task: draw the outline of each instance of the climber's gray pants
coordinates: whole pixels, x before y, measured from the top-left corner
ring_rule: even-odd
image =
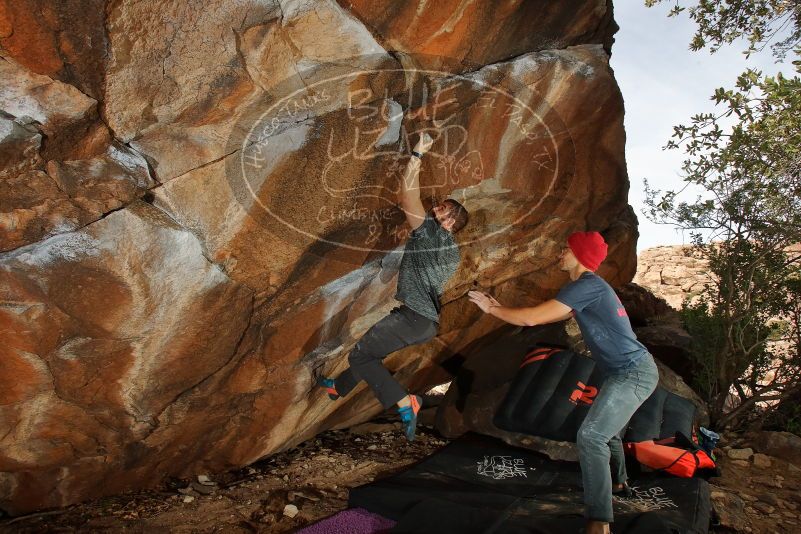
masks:
[[[403,304],[396,308],[372,327],[367,332],[356,344],[349,356],[350,367],[335,379],[335,389],[339,395],[344,396],[351,392],[361,380],[365,380],[385,409],[391,407],[408,394],[405,388],[395,380],[383,365],[382,360],[388,355],[405,347],[425,342],[433,338],[437,333],[437,323],[419,314]]]

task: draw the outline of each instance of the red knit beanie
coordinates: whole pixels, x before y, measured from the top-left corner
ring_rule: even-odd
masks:
[[[608,246],[599,232],[576,232],[570,235],[567,240],[569,247],[577,259],[583,266],[592,271],[596,271],[607,255]]]

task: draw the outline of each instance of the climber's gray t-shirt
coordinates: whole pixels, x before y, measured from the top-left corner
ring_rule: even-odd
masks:
[[[405,246],[399,270],[396,298],[414,311],[435,322],[439,322],[440,298],[446,283],[456,271],[460,262],[460,253],[452,234],[440,226],[431,214],[427,214],[423,223],[412,232]]]
[[[575,318],[579,326],[585,342],[596,360],[606,372],[614,373],[628,368],[636,364],[647,352],[647,348],[638,341],[629,321],[625,308],[609,284],[593,272],[584,272],[578,279],[569,283],[560,290],[555,299],[573,309]]]

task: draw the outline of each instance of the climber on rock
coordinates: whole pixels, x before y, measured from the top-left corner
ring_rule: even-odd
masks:
[[[607,255],[607,245],[599,232],[576,232],[569,236],[560,256],[560,269],[569,273],[571,282],[562,287],[555,298],[533,307],[512,308],[503,306],[491,296],[477,291],[469,291],[469,298],[483,311],[511,324],[529,326],[551,323],[575,317],[584,340],[597,363],[604,372],[604,379],[584,421],[578,431],[577,440],[583,482],[587,534],[608,533],[613,518],[612,493],[630,493],[626,480],[625,460],[620,434],[636,410],[655,390],[658,380],[658,371],[652,356],[636,338],[624,307],[609,284],[594,272]]]
[[[440,305],[439,299],[446,283],[456,271],[460,262],[459,247],[452,236],[466,225],[469,213],[460,203],[452,199],[445,200],[426,213],[420,197],[419,174],[422,156],[429,150],[434,141],[424,132],[414,149],[400,185],[399,203],[412,230],[404,249],[398,275],[396,299],[402,303],[368,330],[351,351],[348,358],[350,367],[335,379],[322,377],[316,382],[327,391],[332,401],[351,392],[361,380],[365,381],[385,408],[397,405],[407,440],[413,441],[422,398],[418,395],[409,394],[381,363],[388,355],[405,347],[423,343],[435,337],[438,329]]]

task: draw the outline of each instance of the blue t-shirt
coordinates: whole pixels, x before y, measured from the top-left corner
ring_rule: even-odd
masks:
[[[585,342],[596,360],[606,372],[614,372],[634,366],[647,352],[646,347],[638,341],[629,321],[625,308],[609,284],[593,272],[584,272],[578,279],[567,284],[560,291],[554,299],[572,308]]]

